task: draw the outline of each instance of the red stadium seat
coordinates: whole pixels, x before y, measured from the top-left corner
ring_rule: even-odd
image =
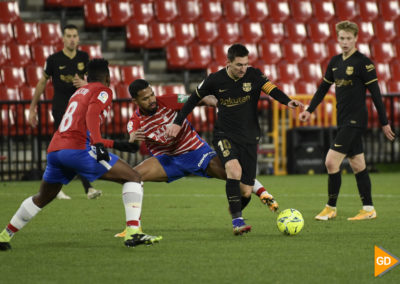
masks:
[[[8,62],[8,58],[7,54],[8,54],[6,45],[4,45],[0,44],[0,68],[3,64],[4,65]]]
[[[32,44],[36,42],[39,38],[39,34],[37,26],[37,24],[32,22],[33,23],[23,22],[16,22],[14,26],[14,34],[16,39],[19,44]]]
[[[389,81],[388,83],[387,81],[388,93],[391,93],[400,94],[400,81]],[[399,119],[400,121],[400,118]]]
[[[280,44],[278,43],[271,43],[266,40],[264,40],[259,43],[259,55],[260,59],[262,59],[264,63],[269,64],[275,64],[279,61],[280,61],[282,57],[282,53]]]
[[[285,83],[293,83],[299,79],[300,75],[299,70],[297,64],[290,63],[285,60],[281,60],[277,65],[279,77],[279,81]]]
[[[291,20],[289,20],[285,22],[286,31],[287,33],[287,37],[290,41],[298,43],[303,42],[307,37],[307,32],[304,23],[298,22]]]
[[[201,0],[201,13],[203,20],[208,21],[215,22],[221,19],[223,13],[222,12],[222,5],[220,0]]]
[[[14,2],[8,1],[3,1],[5,2],[0,2],[0,12],[1,10],[0,17],[0,22],[3,23],[14,23],[21,20],[20,18],[20,14],[19,10],[18,1],[12,1]]]
[[[380,90],[382,94],[386,94],[388,93],[387,88],[386,82],[384,81],[378,81],[378,83]]]
[[[240,36],[240,32],[238,23],[232,22],[219,21],[218,25],[219,27],[219,37],[223,42],[228,44],[232,44],[238,41]]]
[[[374,36],[374,30],[372,22],[358,22],[359,31],[358,34],[358,42],[365,43],[369,43],[372,39]]]
[[[328,22],[333,19],[335,15],[335,11],[333,3],[331,0],[320,0],[318,1],[313,1],[313,9],[314,13],[313,15],[318,21],[319,22]]]
[[[154,19],[154,12],[152,2],[151,0],[142,0],[140,1],[135,1],[132,3],[133,7],[133,19],[139,23],[147,23]]]
[[[227,20],[235,22],[238,22],[242,20],[246,17],[246,8],[244,0],[222,0],[223,4],[224,15]]]
[[[250,21],[257,22],[261,22],[267,19],[267,18],[269,14],[268,7],[266,1],[262,0],[248,0],[250,1],[246,1],[248,14],[247,16]]]
[[[178,21],[174,21],[173,25],[174,33],[174,37],[175,41],[179,44],[183,44],[185,45],[190,43],[193,42],[196,37],[196,35],[195,28],[193,23],[186,23]]]
[[[359,9],[359,13],[362,20],[368,22],[373,21],[377,18],[379,14],[378,7],[376,1],[377,0],[361,0],[363,1],[358,1]]]
[[[391,43],[389,42],[382,42],[375,40],[370,43],[372,54],[373,59],[378,62],[383,62],[387,63],[391,61],[395,56],[395,52]]]
[[[393,21],[384,21],[380,19],[380,20],[375,21],[374,24],[375,34],[378,39],[383,42],[387,42],[391,41],[396,38],[396,34],[395,25]]]
[[[84,6],[84,11],[85,23],[86,27],[101,27],[106,25],[108,16],[107,5],[106,3],[102,2],[86,2]]]
[[[97,44],[86,44],[84,45],[80,45],[79,48],[81,50],[87,52],[90,58],[101,58],[102,56],[101,46]]]
[[[45,45],[53,45],[60,44],[62,41],[62,34],[61,30],[60,23],[38,23],[38,25],[40,36],[41,43]]]
[[[311,62],[320,63],[325,60],[328,56],[328,53],[327,46],[323,43],[314,42],[310,40],[306,40],[303,44],[303,47],[304,45],[306,49],[307,59]]]
[[[342,51],[340,47],[340,46],[336,40],[331,39],[326,42],[328,49],[328,57],[330,58],[343,52]]]
[[[133,14],[130,3],[128,1],[124,2],[116,1],[110,1],[108,4],[108,19],[107,26],[114,27],[122,27],[126,25],[129,21],[133,15]]]
[[[393,60],[390,63],[391,76],[394,81],[400,81],[400,59],[397,58]]]
[[[377,76],[379,81],[387,82],[388,81],[391,79],[390,69],[389,64],[388,64],[385,62],[376,62],[375,65]]]
[[[169,23],[165,23],[153,21],[149,23],[148,23],[150,35],[149,40],[150,41],[146,42],[145,47],[150,49],[157,48],[164,48],[173,37],[173,33],[171,24]]]
[[[281,82],[281,81],[276,84],[278,88],[284,92],[286,94],[290,96],[292,96],[296,95],[296,93],[295,84],[292,82]]]
[[[282,47],[283,55],[284,59],[290,63],[296,63],[300,61],[305,57],[305,54],[302,43],[294,43],[290,41],[286,40],[282,42]]]
[[[283,22],[290,17],[290,13],[289,4],[286,0],[282,0],[284,1],[270,1],[268,2],[269,8],[269,14],[271,19],[276,22]]]
[[[8,49],[9,61],[12,66],[21,67],[25,66],[32,62],[31,59],[31,55],[29,47],[29,45],[20,45],[13,43],[9,45],[8,44]]]
[[[345,20],[352,20],[356,17],[358,16],[358,11],[356,3],[356,1],[352,0],[334,0],[336,15],[340,21]]]
[[[120,66],[121,75],[121,79],[124,84],[128,85],[137,79],[144,79],[145,76],[143,66],[141,65],[130,65],[128,66]]]
[[[161,85],[160,88],[160,94],[158,95],[163,95],[180,94],[186,94],[185,86],[182,84],[170,84],[166,85]]]
[[[399,56],[400,58],[400,38],[398,38],[393,41],[392,42],[393,47],[395,50],[398,58]]]
[[[167,46],[166,50],[166,54],[168,67],[170,69],[181,69],[185,67],[189,60],[189,53],[187,47],[184,45],[178,45],[174,42],[170,42]]]
[[[149,41],[150,36],[148,27],[146,23],[142,23],[134,21],[131,21],[126,27],[126,36],[127,46],[129,47],[136,48],[145,47],[147,42]]]
[[[112,86],[113,85],[119,85],[117,84],[121,83],[121,76],[119,66],[115,65],[109,65],[110,77]]]
[[[154,9],[156,17],[159,22],[173,22],[178,15],[178,11],[175,0],[159,0],[154,2]]]
[[[7,101],[20,101],[20,98],[18,88],[14,88],[5,86],[1,86],[0,96],[0,100]]]
[[[299,95],[314,95],[314,94],[316,91],[318,86],[316,82],[309,82],[302,80],[300,80],[295,83],[296,94]]]
[[[253,65],[257,62],[259,58],[257,46],[256,44],[248,43],[245,44],[245,45],[249,52],[248,58],[249,62],[249,65]]]
[[[219,34],[218,31],[218,27],[217,23],[213,22],[205,21],[199,21],[196,23],[197,35],[198,41],[201,43],[212,43],[217,39]]]
[[[129,85],[121,83],[116,86],[116,95],[118,99],[132,99],[132,98],[129,92]]]
[[[216,72],[225,67],[225,65],[221,65],[215,62],[213,62],[208,66],[207,70],[207,74],[215,73]]]
[[[244,43],[258,43],[263,37],[263,32],[261,24],[262,23],[256,22],[243,21],[240,25],[241,29],[241,37]]]
[[[200,4],[198,0],[187,0],[183,1],[179,1],[177,2],[179,15],[179,20],[183,22],[189,23],[193,23],[197,21],[200,16],[200,9],[199,4]]]
[[[31,46],[32,57],[35,64],[40,66],[44,66],[45,63],[47,58],[52,54],[55,52],[54,47],[50,45],[43,45],[39,43],[37,43]]]
[[[24,86],[20,88],[20,96],[21,100],[28,100],[28,101],[32,100],[35,91],[35,87],[31,86]],[[40,99],[40,100],[44,100],[44,94],[41,94]]]
[[[362,53],[368,57],[372,56],[371,55],[370,48],[369,49],[369,44],[367,43],[356,43],[356,48],[357,46],[358,51]]]
[[[218,41],[212,44],[212,51],[214,62],[215,63],[220,66],[225,66],[227,63],[227,56],[226,58],[228,48],[230,47],[230,44],[226,44],[220,41]]]
[[[12,27],[12,25],[8,23],[0,23],[0,44],[7,44],[13,41],[14,39]]]
[[[266,64],[263,62],[259,62],[256,64],[256,68],[260,69],[268,78],[271,82],[274,82],[278,80],[278,76],[276,66],[275,64]]]
[[[327,23],[321,23],[314,19],[308,22],[308,33],[310,37],[311,40],[315,42],[325,42],[329,39],[331,35],[330,33],[329,24]]]
[[[318,63],[312,63],[307,60],[303,60],[303,61],[298,64],[298,65],[302,80],[309,82],[320,82],[323,76],[320,64]]]
[[[294,20],[298,22],[304,22],[308,21],[311,17],[313,13],[313,11],[311,3],[309,0],[291,0],[290,5],[291,15]]]
[[[264,37],[267,41],[276,43],[277,42],[281,42],[283,39],[285,35],[283,23],[279,22],[265,21],[262,23],[264,32]]]
[[[3,84],[8,88],[17,88],[22,87],[25,83],[25,77],[23,68],[21,67],[3,66],[1,70],[1,76]]]
[[[211,63],[212,59],[211,49],[209,45],[201,44],[197,43],[193,43],[188,46],[189,55],[190,59],[185,65],[186,68],[191,69],[206,69],[210,63]]]
[[[32,87],[36,87],[36,86],[38,82],[43,76],[43,67],[41,66],[33,65],[29,65],[25,68],[26,78],[26,79],[28,86]]]
[[[380,13],[380,17],[381,15],[385,21],[395,21],[400,15],[400,5],[398,0],[380,0],[382,1],[378,1]]]
[[[52,100],[54,96],[54,88],[52,84],[53,83],[48,83],[47,85],[46,83],[45,92],[45,98],[48,100]]]

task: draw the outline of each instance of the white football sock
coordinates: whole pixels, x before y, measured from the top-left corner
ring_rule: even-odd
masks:
[[[133,182],[128,182],[123,184],[122,197],[125,209],[126,215],[126,225],[135,228],[140,228],[140,219],[142,206],[143,194],[143,188],[141,183]]]
[[[32,197],[33,196],[29,197],[23,201],[20,207],[12,218],[10,222],[10,224],[14,227],[19,230],[23,228],[37,213],[41,211],[41,208],[40,208],[33,203]]]
[[[367,211],[368,212],[372,212],[370,211],[374,210],[374,206],[370,205],[368,206],[363,206],[363,210]]]

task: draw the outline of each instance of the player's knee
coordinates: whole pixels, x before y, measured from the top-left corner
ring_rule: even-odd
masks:
[[[327,158],[325,161],[325,165],[327,169],[328,173],[337,172],[339,170],[340,164],[339,165],[332,159]]]

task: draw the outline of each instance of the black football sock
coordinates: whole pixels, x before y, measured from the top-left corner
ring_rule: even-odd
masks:
[[[247,206],[251,199],[251,195],[248,197],[241,196],[241,209],[243,212],[243,209]]]
[[[86,194],[88,193],[88,189],[91,187],[92,187],[89,181],[84,177],[79,175],[78,177],[79,177],[81,181],[83,186],[84,186],[84,189]]]
[[[371,183],[369,175],[367,169],[364,170],[356,174],[355,175],[358,189],[361,200],[363,205],[366,206],[371,206],[373,205],[371,193]]]
[[[226,181],[226,193],[229,205],[229,209],[231,213],[233,219],[237,218],[242,216],[241,211],[241,201],[240,184],[240,180],[228,179]]]
[[[340,189],[341,185],[341,173],[339,170],[339,172],[332,174],[328,174],[328,195],[329,199],[328,201],[328,205],[332,207],[336,207],[336,205]]]

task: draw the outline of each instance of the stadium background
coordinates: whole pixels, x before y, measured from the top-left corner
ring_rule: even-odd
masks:
[[[130,82],[137,78],[144,78],[151,82],[157,95],[169,93],[190,93],[205,76],[225,65],[227,48],[234,42],[244,43],[250,51],[250,63],[265,72],[270,79],[289,95],[298,97],[307,102],[321,80],[329,59],[341,50],[336,42],[335,23],[341,20],[355,21],[360,29],[357,48],[375,62],[380,85],[389,118],[398,135],[400,126],[400,6],[398,0],[362,0],[356,1],[334,0],[247,0],[147,0],[141,1],[41,0],[25,1],[0,1],[0,109],[1,113],[0,132],[0,180],[39,179],[46,163],[46,148],[53,131],[50,111],[53,91],[50,81],[39,106],[39,128],[33,129],[27,125],[29,104],[35,87],[43,71],[44,62],[48,55],[62,48],[61,27],[70,22],[80,28],[81,49],[87,51],[92,58],[102,56],[109,60],[114,98],[113,115],[102,129],[108,137],[126,137],[125,126],[132,110],[127,89]],[[259,151],[259,173],[318,173],[324,171],[323,160],[330,139],[334,133],[334,98],[326,103],[309,124],[300,124],[296,119],[296,114],[276,106],[264,97],[259,106],[261,124],[264,136]],[[368,131],[365,137],[368,167],[373,170],[381,163],[392,165],[400,163],[399,139],[392,143],[385,140],[381,132],[375,109],[369,97],[367,103],[370,113]],[[214,109],[196,108],[190,119],[204,138],[209,140],[216,114]],[[140,153],[122,156],[132,164],[136,164],[147,156],[144,147]]]

